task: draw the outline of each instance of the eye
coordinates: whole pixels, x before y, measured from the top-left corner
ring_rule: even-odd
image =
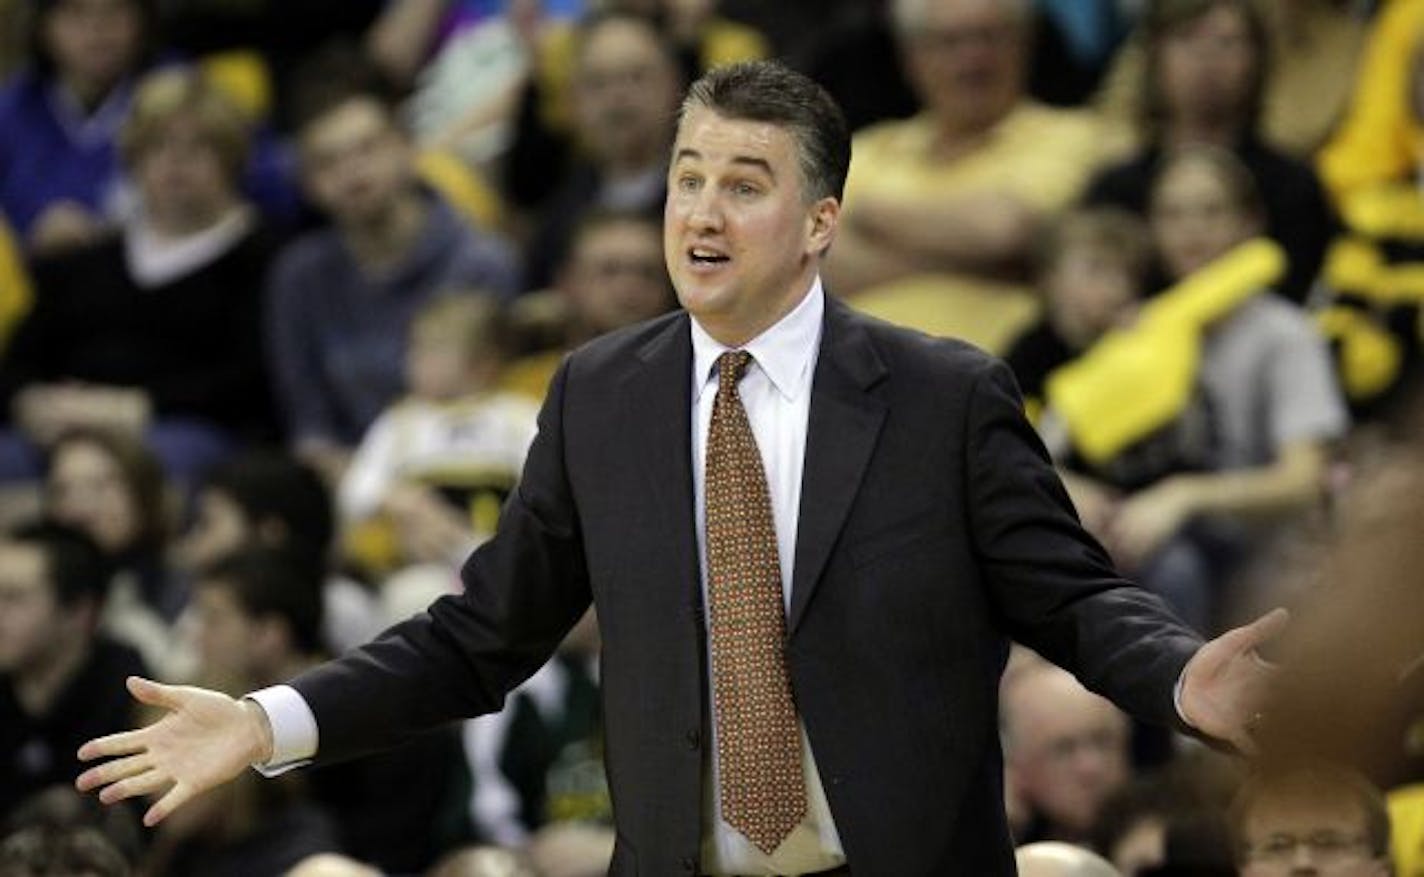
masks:
[[[760,189],[752,183],[744,182],[739,182],[733,185],[732,190],[734,194],[740,197],[753,197],[760,194]]]
[[[677,190],[683,192],[694,192],[700,187],[700,181],[697,177],[690,175],[682,175],[677,178],[675,184]]]

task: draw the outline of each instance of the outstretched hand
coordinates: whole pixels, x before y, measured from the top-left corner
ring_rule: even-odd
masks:
[[[1184,720],[1200,732],[1230,743],[1243,753],[1254,754],[1255,747],[1251,732],[1259,721],[1268,686],[1278,669],[1260,657],[1257,648],[1281,633],[1290,618],[1285,609],[1276,609],[1248,625],[1231,630],[1203,645],[1188,663],[1183,674],[1180,708]]]
[[[168,711],[159,721],[141,729],[117,733],[86,742],[77,753],[83,762],[109,756],[113,758],[86,771],[75,780],[80,792],[101,788],[99,799],[107,804],[140,795],[157,796],[157,800],[144,814],[144,825],[152,827],[195,796],[233,779],[251,764],[270,760],[272,749],[271,732],[264,714],[255,704],[238,701],[222,693],[194,687],[164,685],[138,677],[128,677],[127,686],[138,702]]]

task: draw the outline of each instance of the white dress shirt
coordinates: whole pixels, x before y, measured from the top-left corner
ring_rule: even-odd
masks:
[[[754,358],[739,384],[739,393],[763,462],[775,526],[783,594],[789,612],[812,380],[819,347],[825,303],[819,277],[796,308],[742,348]],[[827,870],[844,863],[845,858],[803,726],[801,731],[808,814],[770,857],[721,818],[715,719],[708,749],[712,782],[704,783],[702,873],[734,875],[797,874]],[[705,450],[718,383],[716,363],[721,354],[731,349],[712,338],[693,318],[691,331],[693,349],[692,446],[696,518],[704,606],[707,602],[706,529],[704,474]],[[711,663],[709,632],[709,691],[715,690],[710,678]],[[710,611],[703,616],[710,625]]]

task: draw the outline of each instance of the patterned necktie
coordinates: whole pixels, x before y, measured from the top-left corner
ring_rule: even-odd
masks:
[[[705,467],[706,541],[717,742],[723,819],[769,856],[804,817],[806,801],[799,730],[784,653],[786,624],[774,522],[762,461],[736,386],[753,358],[746,351],[728,351],[718,359],[719,385],[709,429]]]

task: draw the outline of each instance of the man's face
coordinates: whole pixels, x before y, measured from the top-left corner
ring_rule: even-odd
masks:
[[[414,175],[409,144],[384,106],[374,99],[354,98],[339,105],[314,120],[301,132],[300,139],[305,184],[311,198],[338,223],[364,225],[382,218],[413,183]]]
[[[249,543],[253,536],[253,529],[241,507],[227,493],[211,488],[205,488],[199,495],[195,519],[176,548],[175,555],[181,566],[190,571],[201,570]]]
[[[261,637],[257,627],[230,590],[220,582],[203,582],[196,588],[194,596],[195,637],[197,642],[203,675],[211,680],[238,683],[251,678],[257,642]]]
[[[686,113],[675,141],[664,219],[664,258],[681,304],[715,337],[728,345],[744,344],[790,311],[810,286],[820,253],[831,244],[840,204],[830,197],[807,201],[793,136],[785,129],[770,123],[725,118],[700,105]]]
[[[678,76],[671,60],[658,44],[656,34],[649,25],[626,19],[611,19],[588,34],[578,60],[575,109],[579,136],[602,165],[659,160],[672,130],[678,96]]]
[[[926,0],[921,21],[899,35],[908,76],[925,108],[956,129],[979,129],[992,125],[1012,109],[1022,95],[1025,64],[1025,24],[1017,18],[1008,0]]]
[[[1258,801],[1247,816],[1243,832],[1244,848],[1241,877],[1387,877],[1390,872],[1384,857],[1375,856],[1369,847],[1364,816],[1358,803],[1351,800],[1268,797]]]
[[[45,553],[36,546],[11,542],[0,542],[0,673],[22,673],[39,665],[50,653],[50,647],[62,635],[64,612],[55,597],[48,575]]]
[[[61,75],[75,77],[86,85],[105,87],[117,81],[137,59],[142,38],[143,26],[137,3],[132,0],[60,0],[46,12],[43,26],[43,39]]]
[[[1080,836],[1090,829],[1104,800],[1128,778],[1127,721],[1109,702],[1085,690],[1067,672],[1041,671],[1021,681],[1012,693],[1010,766],[1014,780],[1025,800],[1061,833]]]
[[[651,222],[620,221],[605,223],[589,229],[579,236],[561,284],[577,312],[579,320],[591,330],[599,334],[655,317],[667,310],[671,304],[670,288],[657,226]]]

